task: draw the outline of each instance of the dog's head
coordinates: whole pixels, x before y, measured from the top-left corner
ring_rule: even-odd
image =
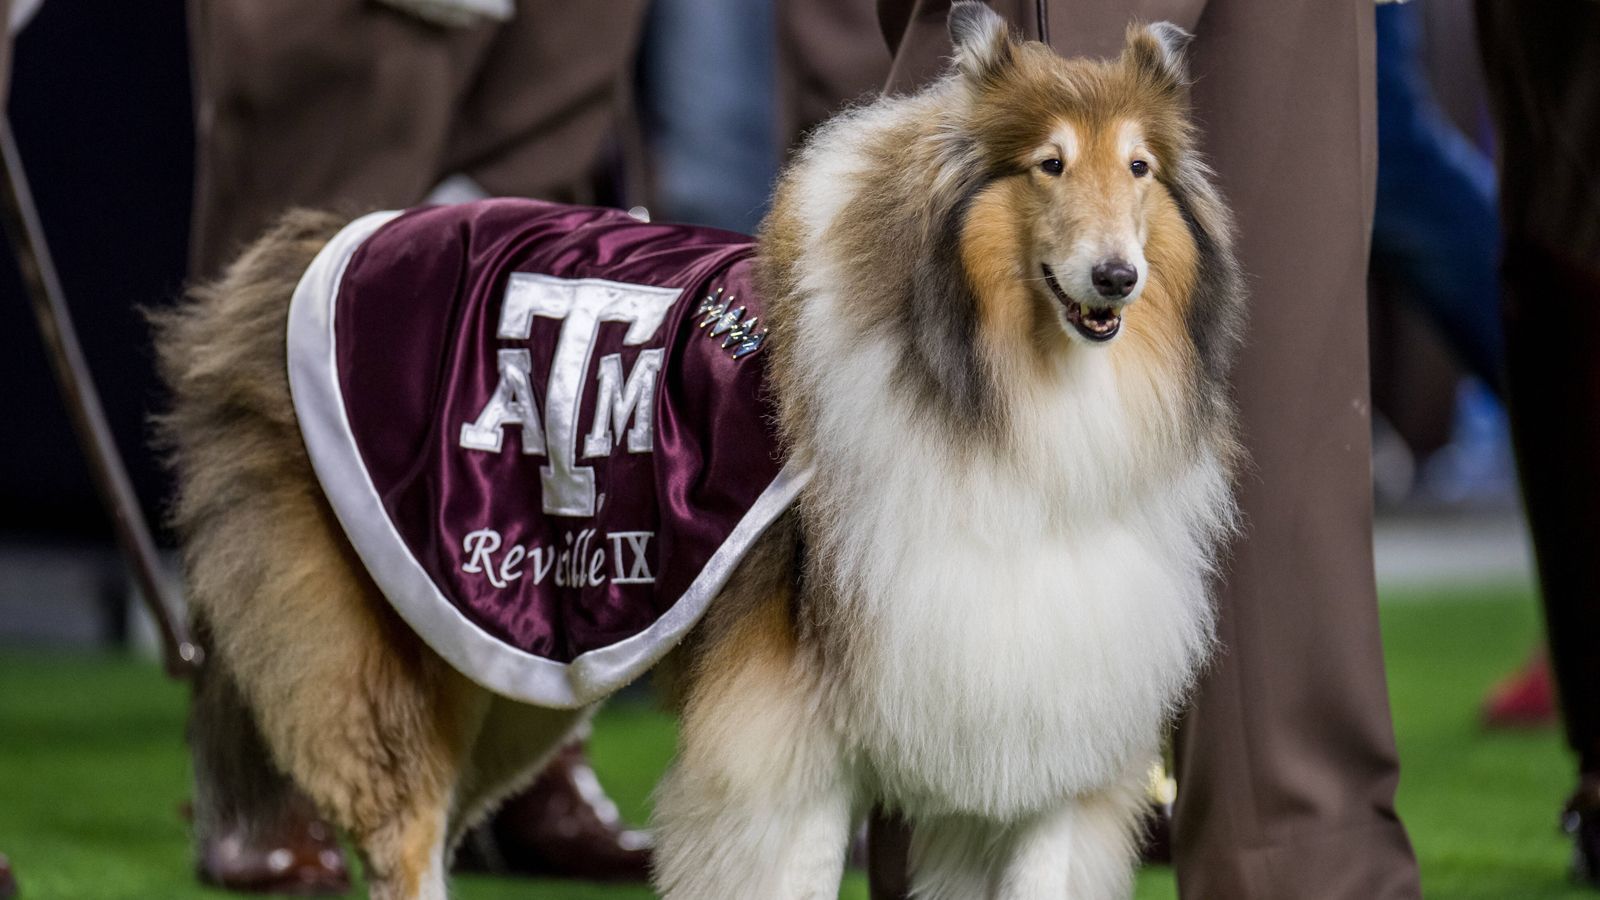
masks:
[[[1152,242],[1176,252],[1186,225],[1170,185],[1173,174],[1193,150],[1182,92],[1186,79],[1183,51],[1189,35],[1170,23],[1130,27],[1121,57],[1108,61],[1062,59],[1040,43],[1015,41],[1001,18],[981,2],[956,2],[949,25],[955,46],[957,78],[970,96],[963,128],[987,177],[971,200],[962,237],[962,252],[981,298],[993,303],[1042,303],[1056,313],[1069,336],[1085,344],[1110,342],[1121,332],[1123,316],[1156,277],[1189,279],[1189,271],[1152,272],[1158,266],[1193,268],[1182,252],[1152,253]],[[1015,277],[1034,285],[1025,295],[1006,290],[1002,282]],[[1022,309],[993,312],[1020,316]]]
[[[1042,43],[1014,39],[1002,19],[982,3],[956,2],[949,18],[956,56],[948,75],[913,94],[884,97],[838,116],[817,130],[783,178],[762,235],[760,280],[777,330],[795,333],[777,347],[779,380],[805,376],[785,392],[792,398],[835,391],[828,369],[855,353],[854,384],[883,378],[892,392],[959,430],[997,434],[1021,398],[1060,384],[1084,362],[1111,372],[1108,391],[1193,398],[1175,405],[1214,418],[1227,412],[1221,386],[1238,336],[1242,302],[1229,217],[1197,152],[1187,106],[1183,31],[1167,24],[1132,26],[1121,54],[1108,60],[1062,58]]]

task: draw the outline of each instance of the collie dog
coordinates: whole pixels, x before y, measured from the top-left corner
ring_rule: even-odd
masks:
[[[1236,516],[1230,484],[1240,456],[1225,381],[1243,310],[1229,216],[1197,154],[1187,110],[1182,31],[1168,24],[1132,27],[1116,60],[1064,60],[1039,43],[1018,41],[984,4],[960,1],[950,13],[956,58],[947,76],[914,95],[886,97],[840,115],[816,132],[783,177],[756,246],[755,277],[771,333],[763,364],[787,461],[811,474],[791,505],[764,530],[657,671],[680,720],[679,752],[655,799],[658,890],[686,899],[834,897],[854,822],[874,803],[898,811],[915,827],[910,862],[919,898],[1109,898],[1129,895],[1146,773],[1213,640],[1208,582]],[[160,357],[175,403],[160,424],[181,483],[174,517],[183,534],[190,601],[214,670],[196,697],[200,743],[259,742],[263,785],[285,773],[358,843],[374,898],[443,898],[446,855],[459,831],[528,777],[588,714],[516,702],[464,675],[395,614],[319,489],[291,403],[284,337],[291,294],[343,220],[293,214],[213,284],[158,319]],[[198,751],[201,817],[229,801],[206,793],[206,766],[249,762]]]

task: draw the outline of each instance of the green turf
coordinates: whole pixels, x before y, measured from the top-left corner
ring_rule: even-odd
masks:
[[[0,653],[0,849],[11,856],[22,882],[23,900],[226,897],[194,885],[179,808],[188,791],[181,735],[184,693],[146,664],[108,657],[51,655],[13,650]],[[1554,813],[1570,783],[1570,762],[1555,734],[1485,735],[1476,725],[1476,704],[1485,686],[1519,660],[1537,633],[1537,615],[1527,594],[1516,588],[1388,597],[1383,613],[1393,700],[1405,771],[1399,800],[1421,858],[1427,897],[1465,900],[1592,897],[1570,888],[1565,876],[1566,846],[1554,827]],[[645,819],[649,790],[671,753],[672,722],[640,701],[614,703],[599,719],[592,745],[593,761],[627,817]],[[649,897],[648,890],[461,877],[452,896],[466,900],[526,897],[597,900]],[[1166,900],[1175,896],[1170,872],[1154,869],[1140,875],[1139,900]],[[865,898],[863,878],[853,872],[840,897]]]
[[[1455,900],[1519,900],[1529,898],[1595,898],[1597,893],[1575,889],[1566,876],[1571,846],[1557,830],[1557,812],[1573,784],[1573,763],[1557,733],[1487,734],[1479,727],[1478,704],[1485,688],[1522,661],[1540,632],[1535,600],[1525,591],[1487,589],[1469,593],[1425,594],[1392,599],[1382,609],[1392,699],[1403,765],[1399,804],[1422,863],[1425,896]]]

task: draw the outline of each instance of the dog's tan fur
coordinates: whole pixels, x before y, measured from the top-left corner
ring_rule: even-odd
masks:
[[[443,662],[394,614],[355,557],[316,484],[291,407],[284,364],[287,299],[316,252],[345,222],[339,217],[304,211],[291,213],[231,267],[219,283],[193,290],[189,305],[154,315],[162,374],[172,393],[172,411],[157,423],[181,482],[171,519],[182,536],[190,606],[212,654],[196,700],[202,707],[242,700],[253,715],[214,717],[258,728],[274,762],[355,840],[367,862],[374,897],[416,897],[437,860],[449,817],[480,811],[537,763],[541,750],[505,745],[504,732],[521,730],[566,731],[575,720],[575,713],[519,709],[477,688]]]
[[[802,461],[828,458],[826,407],[801,335],[821,264],[850,294],[840,358],[875,340],[901,351],[890,383],[863,387],[912,413],[909,437],[941,447],[928,466],[1056,478],[1033,411],[1049,405],[1080,353],[1108,353],[1134,459],[1110,459],[1098,491],[1133,504],[1169,482],[1195,494],[1187,523],[1199,578],[1232,511],[1217,485],[1235,459],[1230,406],[1222,387],[1239,311],[1228,216],[1195,157],[1181,95],[1181,67],[1160,33],[1135,28],[1119,61],[1062,61],[1041,45],[1016,43],[980,8],[958,3],[958,71],[922,96],[886,101],[822,131],[779,191],[760,238],[760,283],[774,322],[769,364],[789,452]],[[188,303],[156,317],[162,372],[172,391],[172,411],[158,423],[182,485],[172,518],[182,534],[191,605],[212,652],[197,702],[197,775],[238,746],[262,753],[358,843],[375,898],[442,897],[444,852],[456,834],[528,775],[585,715],[523,707],[492,696],[453,671],[396,617],[355,559],[317,486],[291,407],[284,361],[287,303],[302,272],[343,220],[305,211],[289,215],[214,284],[194,290]],[[1125,887],[1137,780],[1155,721],[1143,722],[1125,773],[1066,792],[1055,774],[1042,781],[1038,801],[1002,791],[977,802],[909,789],[921,782],[868,738],[872,673],[886,664],[874,636],[897,626],[860,599],[876,586],[839,580],[864,548],[840,546],[840,518],[855,515],[838,473],[821,472],[797,505],[762,536],[691,635],[662,664],[659,680],[681,715],[680,757],[659,795],[658,886],[671,897],[810,896],[836,880],[852,815],[874,800],[926,815],[917,850],[924,896],[1028,896],[1042,884],[1069,886],[1073,896],[1110,896]],[[1066,241],[1114,220],[1134,222],[1150,271],[1120,337],[1104,348],[1075,347],[1037,265],[1060,256]],[[845,138],[862,178],[823,227],[814,220],[808,177]],[[1038,482],[1046,522],[1071,522],[1074,485],[1053,493]],[[1129,129],[1153,158],[1153,177],[1127,177]],[[1070,179],[1040,174],[1040,153],[1068,156]],[[1077,862],[1070,875],[1049,873],[1067,833]],[[206,733],[206,720],[248,723],[236,739]],[[1202,640],[1210,614],[1194,609],[1190,641]],[[1173,664],[1174,695],[1199,650]],[[202,819],[228,805],[200,789]],[[947,647],[927,646],[932,660],[961,658]],[[976,859],[1005,847],[1009,862]],[[973,772],[1005,782],[1012,772]]]

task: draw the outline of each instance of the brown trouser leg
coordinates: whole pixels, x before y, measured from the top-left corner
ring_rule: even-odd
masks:
[[[1248,340],[1234,379],[1245,439],[1254,463],[1239,487],[1249,535],[1236,550],[1220,597],[1222,658],[1204,680],[1179,734],[1175,851],[1182,894],[1199,898],[1398,898],[1420,896],[1413,851],[1393,808],[1398,772],[1379,635],[1371,553],[1371,479],[1365,298],[1376,150],[1372,5],[1362,0],[1210,0],[1196,29],[1194,98],[1208,148],[1240,220],[1240,255],[1252,291]]]
[[[847,102],[872,95],[881,90],[892,60],[879,28],[873,0],[776,0],[778,138],[781,146],[793,151],[801,137]]]
[[[445,175],[468,173],[492,193],[581,200],[574,190],[593,171],[604,143],[617,124],[618,96],[639,39],[645,0],[607,0],[605,4],[523,3],[511,23],[463,29],[439,28],[369,0],[190,0],[197,97],[197,176],[191,272],[209,278],[279,213],[297,204],[362,211],[415,204]]]
[[[1240,222],[1240,256],[1251,291],[1249,332],[1234,380],[1244,436],[1253,460],[1239,487],[1249,536],[1236,547],[1219,598],[1222,653],[1206,673],[1178,739],[1174,846],[1181,894],[1202,900],[1380,900],[1420,896],[1415,861],[1393,804],[1398,771],[1381,654],[1371,555],[1371,506],[1365,283],[1375,157],[1372,9],[1367,0],[1147,0],[1135,4],[1065,0],[1037,0],[996,2],[1023,35],[1036,38],[1047,24],[1050,43],[1064,54],[1114,54],[1129,18],[1168,19],[1193,30],[1194,103],[1206,147]],[[890,89],[907,89],[934,74],[950,48],[944,30],[945,0],[880,0],[890,41],[901,38]]]
[[[1547,0],[1539,3],[1481,0],[1477,5],[1480,37],[1501,137],[1502,280],[1511,424],[1544,601],[1547,629],[1568,737],[1584,775],[1600,775],[1600,555],[1600,362],[1600,181],[1594,170],[1600,155],[1600,4],[1570,0]]]

